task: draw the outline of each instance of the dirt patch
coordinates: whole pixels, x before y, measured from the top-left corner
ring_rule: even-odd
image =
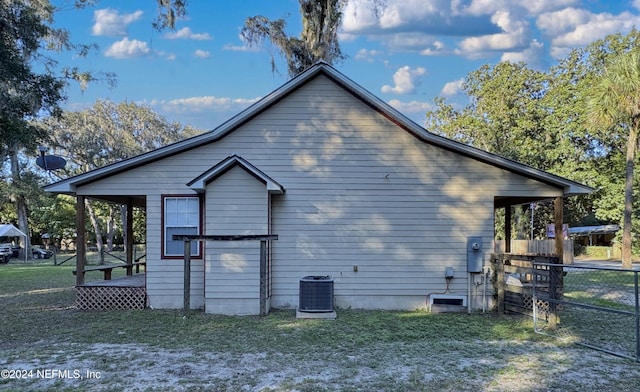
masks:
[[[81,390],[176,391],[200,390],[268,391],[326,390],[425,390],[522,391],[563,390],[567,391],[602,390],[636,390],[640,385],[640,367],[632,361],[577,347],[562,348],[552,344],[499,341],[463,343],[452,342],[435,350],[425,343],[378,344],[355,352],[323,352],[320,346],[316,352],[303,355],[279,352],[237,353],[211,351],[169,350],[142,345],[124,344],[95,344],[87,346],[72,344],[43,350],[51,350],[47,356],[25,358],[24,353],[2,358],[0,367],[4,369],[41,371],[48,370],[57,371],[47,378],[41,373],[20,379],[3,379],[0,388],[10,390],[49,390],[65,388]]]

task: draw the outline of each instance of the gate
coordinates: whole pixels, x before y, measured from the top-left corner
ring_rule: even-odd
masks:
[[[638,277],[639,269],[627,270],[610,267],[554,264],[534,261],[532,268],[533,315],[535,332],[605,352],[614,355],[634,359],[640,362],[640,311]]]

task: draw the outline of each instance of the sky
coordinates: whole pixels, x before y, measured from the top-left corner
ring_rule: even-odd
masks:
[[[345,10],[339,36],[342,53],[348,57],[334,65],[339,71],[419,124],[424,125],[425,112],[433,108],[434,97],[442,96],[462,106],[466,99],[459,89],[466,75],[486,64],[495,64],[501,61],[525,61],[530,68],[546,71],[572,50],[614,33],[626,33],[635,27],[640,28],[640,0],[387,0],[384,9],[377,15],[372,11],[371,0],[351,0]],[[298,0],[189,0],[186,19],[177,21],[175,30],[159,32],[151,27],[157,12],[156,0],[100,0],[93,6],[79,11],[69,6],[70,0],[54,1],[62,9],[55,16],[55,25],[69,30],[72,42],[97,44],[97,48],[84,58],[66,52],[56,56],[61,65],[77,66],[84,70],[116,73],[116,87],[100,82],[90,84],[84,91],[74,84],[68,88],[65,110],[80,110],[89,107],[98,99],[108,99],[114,102],[127,101],[150,107],[168,120],[210,131],[288,81],[286,65],[270,46],[250,47],[242,39],[240,32],[247,17],[261,15],[271,19],[285,18],[289,35],[299,36],[301,21]],[[277,72],[272,72],[271,57],[275,53]]]

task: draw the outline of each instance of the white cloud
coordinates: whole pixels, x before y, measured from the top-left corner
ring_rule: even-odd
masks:
[[[163,112],[172,114],[199,113],[210,111],[222,112],[223,111],[240,111],[244,109],[259,100],[261,98],[244,99],[246,98],[230,98],[210,96],[200,96],[196,97],[183,98],[166,101],[167,100],[152,100],[148,105],[160,108]]]
[[[509,51],[526,47],[530,33],[528,21],[520,19],[508,12],[504,11],[498,11],[491,17],[491,21],[503,31],[501,33],[470,37],[461,41],[457,53],[470,58],[477,58],[485,56],[487,53],[499,51]]]
[[[614,33],[624,33],[629,31],[635,26],[640,26],[640,16],[626,11],[616,15],[608,13],[600,13],[596,14],[585,10],[573,8],[567,8],[562,10],[543,14],[537,19],[537,25],[546,36],[551,38],[551,46],[550,51],[551,55],[557,58],[563,57],[574,48],[583,46]]]
[[[408,66],[405,66],[398,69],[393,76],[394,86],[384,85],[381,90],[384,93],[406,94],[413,93],[415,89],[421,82],[420,77],[426,73],[426,69],[422,67],[412,69]]]
[[[445,50],[446,46],[443,42],[439,41],[434,41],[430,48],[428,47],[424,49],[419,53],[422,55],[428,56],[435,55],[439,55],[444,54],[447,52]]]
[[[197,49],[194,53],[195,57],[203,59],[210,58],[211,55],[209,51],[201,50],[202,49]]]
[[[242,45],[226,44],[223,46],[223,50],[233,51],[244,52],[255,52],[260,51],[260,47],[258,46],[249,46],[244,38],[241,34],[237,36],[242,43]]]
[[[140,57],[146,56],[150,53],[150,49],[146,42],[135,40],[130,40],[126,37],[121,40],[114,43],[106,50],[105,55],[108,57],[112,57],[120,59]]]
[[[92,27],[92,34],[96,36],[122,36],[127,34],[127,26],[141,17],[143,13],[142,11],[136,11],[130,14],[119,14],[118,11],[110,9],[102,9],[94,11],[94,19],[95,23]]]
[[[355,56],[354,56],[356,60],[360,60],[369,62],[373,62],[375,57],[383,54],[382,53],[382,52],[375,50],[368,50],[363,48],[358,51]]]
[[[447,96],[453,96],[457,94],[461,91],[462,85],[464,83],[464,79],[460,79],[446,83],[443,88],[441,92],[442,95]]]
[[[532,16],[536,16],[546,12],[550,12],[556,10],[580,4],[580,0],[538,0],[534,1],[528,0],[520,0],[520,5],[528,11]]]
[[[552,37],[556,36],[572,29],[579,25],[585,24],[591,19],[592,15],[589,11],[570,7],[558,11],[546,13],[539,16],[536,21],[536,24],[547,36]]]
[[[371,6],[372,0],[350,0],[344,11],[341,29],[341,38],[349,38],[366,36],[370,41],[376,41],[385,45],[389,52],[413,52],[428,56],[435,55],[458,55],[474,59],[492,56],[516,57],[520,53],[523,57],[526,53],[537,54],[536,47],[531,45],[535,39],[542,41],[539,31],[532,28],[537,18],[547,14],[559,12],[565,9],[576,9],[585,1],[579,0],[386,0],[381,14],[376,15]],[[566,12],[553,21],[549,20],[547,26],[541,25],[545,20],[539,23],[540,31],[546,29],[549,33],[544,37],[553,39],[552,28],[565,34],[567,26],[576,25],[572,19],[582,15]],[[543,50],[547,52],[553,50],[551,46],[545,45]],[[640,8],[640,0],[630,0],[635,5]],[[586,15],[590,15],[589,11],[581,11]],[[640,20],[635,23],[640,27]]]
[[[543,70],[547,67],[543,60],[544,54],[544,44],[534,39],[528,48],[519,52],[504,52],[501,58],[501,61],[509,61],[514,63],[525,62],[530,67],[536,69]]]
[[[432,104],[428,102],[415,101],[405,102],[395,99],[392,100],[388,101],[389,105],[390,105],[402,113],[425,113],[433,108]]]
[[[210,40],[213,38],[207,33],[193,33],[189,27],[185,27],[175,32],[169,32],[162,37],[169,39],[182,39],[203,40]]]
[[[468,6],[457,0],[455,9],[452,5],[452,9],[455,13],[462,14],[466,14],[478,16],[483,15],[491,15],[499,11],[509,10],[513,12],[525,12],[530,16],[535,16],[543,13],[567,7],[573,5],[579,4],[581,0],[490,0],[471,0]]]

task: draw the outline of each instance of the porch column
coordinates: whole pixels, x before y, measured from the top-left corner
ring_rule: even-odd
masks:
[[[555,236],[555,249],[558,256],[558,263],[563,265],[563,255],[564,251],[563,246],[564,242],[563,233],[563,197],[561,196],[554,199],[554,214]]]
[[[133,260],[133,248],[134,244],[133,233],[133,203],[132,199],[127,200],[126,221],[126,242],[125,246],[126,248],[126,256],[127,264],[132,265],[135,260]],[[127,268],[127,275],[133,275],[133,268]]]
[[[506,205],[505,208],[505,223],[504,221],[505,227],[505,253],[510,253],[511,251],[511,222],[512,216],[511,205]]]
[[[560,321],[556,301],[562,298],[563,278],[563,271],[562,267],[552,267],[549,268],[549,295],[551,300],[549,303],[549,313],[548,324],[549,328],[554,329]],[[563,264],[563,244],[564,240],[563,235],[563,197],[559,196],[554,199],[555,249],[558,257],[557,264]]]
[[[84,271],[86,263],[86,242],[85,219],[85,197],[78,195],[76,198],[76,286],[80,286],[84,285]]]

